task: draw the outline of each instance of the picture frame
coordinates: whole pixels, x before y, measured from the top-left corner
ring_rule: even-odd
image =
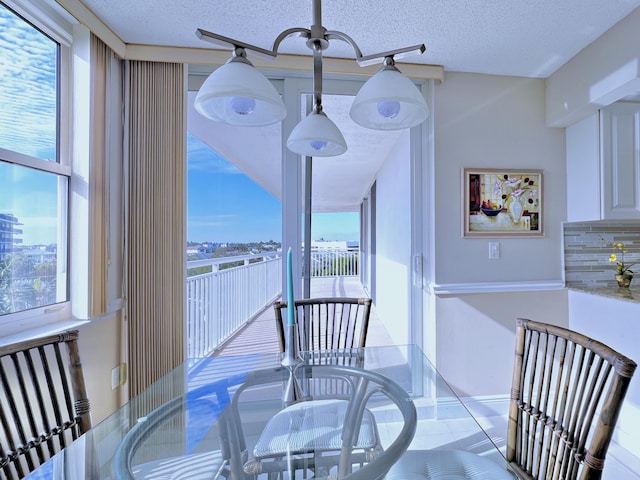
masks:
[[[464,168],[462,181],[463,199],[463,237],[539,237],[544,235],[543,228],[544,223],[543,206],[543,171],[538,169]]]

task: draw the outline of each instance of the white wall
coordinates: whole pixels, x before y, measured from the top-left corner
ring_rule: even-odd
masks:
[[[436,342],[438,351],[436,362],[438,370],[460,396],[480,396],[503,395],[508,397],[511,385],[515,343],[515,320],[519,317],[541,321],[567,327],[567,295],[565,289],[541,292],[512,292],[506,293],[453,295],[439,296],[437,302]]]
[[[377,200],[376,205],[376,277],[376,296],[375,307],[378,315],[396,344],[406,344],[409,336],[409,319],[410,293],[409,288],[411,257],[411,231],[410,174],[410,158],[409,129],[400,138],[396,146],[377,174],[376,185]]]
[[[437,258],[434,281],[438,284],[537,281],[562,279],[561,223],[566,217],[566,183],[564,130],[545,127],[545,80],[472,74],[450,73],[442,84],[436,85],[435,100],[435,206],[436,221],[435,244]],[[544,238],[499,238],[501,254],[499,259],[488,259],[488,239],[462,237],[462,171],[463,167],[543,169],[542,201],[544,230]]]
[[[640,358],[640,345],[637,340],[637,326],[640,315],[640,304],[576,291],[569,291],[569,327],[586,335],[595,338],[637,362]],[[637,370],[632,378],[614,434],[614,440],[640,459],[640,413],[640,375]]]
[[[640,31],[640,8],[638,8],[584,49],[547,79],[547,121],[550,126],[568,126],[584,118],[601,107],[608,105],[627,95],[640,92],[640,51],[638,47],[638,31]]]
[[[434,115],[435,123],[435,231],[430,233],[435,243],[435,254],[432,287],[435,292],[445,286],[456,294],[436,294],[435,307],[436,322],[424,322],[431,326],[424,336],[436,336],[436,351],[431,359],[456,390],[466,395],[508,394],[510,385],[516,317],[525,317],[561,325],[567,322],[567,304],[564,290],[544,290],[545,283],[562,285],[562,223],[566,215],[566,176],[564,130],[548,128],[545,122],[545,80],[460,73],[449,73],[444,82],[436,86]],[[488,259],[488,239],[462,237],[462,171],[464,167],[543,169],[544,238],[500,238],[500,259]],[[489,289],[502,293],[476,293],[492,285]]]
[[[640,91],[640,54],[637,48],[637,33],[640,28],[640,9],[634,12],[593,43],[548,79],[548,114],[549,122],[569,125],[567,129],[567,164],[570,176],[567,190],[568,202],[568,221],[590,220],[600,218],[601,214],[600,198],[602,194],[600,176],[598,109],[611,103],[631,91]],[[597,339],[637,361],[640,357],[640,348],[637,341],[637,319],[640,314],[640,304],[574,291],[569,291],[568,296],[569,327]],[[640,424],[640,379],[637,372],[632,379],[614,435],[614,440],[634,455],[640,458],[640,445],[638,431]],[[596,193],[586,198],[578,192],[584,192],[585,186]]]
[[[91,405],[92,419],[94,425],[116,410],[128,396],[128,386],[120,386],[115,389],[111,389],[111,370],[127,359],[122,354],[121,332],[123,261],[123,230],[124,226],[123,179],[123,163],[122,156],[123,130],[120,112],[123,100],[122,73],[123,67],[118,59],[112,58],[110,68],[111,78],[108,111],[112,112],[107,128],[107,169],[109,178],[105,185],[109,208],[107,231],[109,237],[107,241],[108,259],[106,267],[107,311],[104,318],[94,319],[91,323],[79,328],[79,338],[78,342],[88,396]]]
[[[638,47],[638,32],[640,28],[640,9],[636,9],[547,79],[547,124],[567,126],[567,164],[569,171],[569,182],[567,186],[568,206],[568,221],[592,220],[600,217],[602,211],[600,206],[599,133],[598,110],[616,101],[626,95],[640,91],[640,51]],[[568,291],[568,315],[570,328],[597,339],[637,361],[640,357],[640,348],[637,341],[639,304],[575,291]],[[614,435],[614,440],[634,455],[640,458],[640,444],[638,432],[640,425],[640,379],[637,371],[632,379]],[[584,190],[595,192],[587,198],[583,195]]]
[[[120,363],[120,353],[121,349],[120,340],[120,330],[119,313],[112,318],[94,322],[79,328],[79,338],[78,342],[80,358],[82,362],[86,388],[91,407],[92,424],[96,424],[118,408],[120,404],[120,389],[127,387],[118,387],[114,390],[111,389],[111,369]]]

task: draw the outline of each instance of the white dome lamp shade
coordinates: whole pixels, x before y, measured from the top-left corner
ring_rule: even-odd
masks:
[[[423,122],[429,116],[429,108],[424,98],[416,85],[399,71],[395,66],[392,57],[386,57],[384,67],[379,71],[364,84],[356,96],[350,110],[350,116],[356,123],[367,128],[379,130],[397,130],[413,127]]]
[[[239,55],[235,55],[225,64],[214,71],[203,84],[196,97],[194,105],[198,112],[209,119],[237,126],[263,126],[272,124],[282,121],[286,115],[286,109],[280,96],[269,80],[248,61],[242,51]]]
[[[292,151],[301,155],[313,157],[322,157],[337,156],[343,154],[347,149],[347,144],[342,134],[338,128],[326,115],[321,109],[317,110],[315,109],[293,129],[287,141],[287,147]]]

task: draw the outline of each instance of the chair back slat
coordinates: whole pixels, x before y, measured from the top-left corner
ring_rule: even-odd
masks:
[[[78,332],[74,330],[51,336],[0,346],[0,380],[2,389],[0,395],[0,480],[21,479],[79,437],[91,427],[90,412],[77,345]]]
[[[54,365],[57,365],[61,389],[63,394],[59,401],[61,404],[64,400],[64,410],[62,409],[63,405],[57,405],[57,407],[54,411],[59,415],[59,420],[57,422],[62,421],[63,417],[73,418],[73,407],[71,395],[71,379],[69,375],[70,367],[66,366],[62,358],[60,350],[60,345],[56,343],[52,345],[54,349],[56,360]],[[56,397],[53,394],[53,386],[56,383],[48,384],[53,399]],[[72,429],[73,439],[76,439],[77,430]],[[62,446],[67,446],[64,442]],[[64,437],[61,441],[65,442]]]
[[[532,480],[574,479],[593,480],[601,478],[605,457],[629,382],[637,366],[634,362],[605,345],[579,333],[559,327],[518,318],[516,332],[516,348],[508,425],[507,458],[513,468],[523,479]]]
[[[371,310],[371,298],[338,297],[295,300],[295,314],[297,329],[298,351],[310,351],[357,348],[365,346]],[[287,302],[275,302],[274,307],[279,341],[280,351],[284,353],[284,331],[283,310],[287,309]]]
[[[28,351],[20,353],[24,358],[28,371],[27,375],[18,374],[25,404],[28,412],[28,417],[32,434],[37,431],[34,411],[29,400],[29,396],[26,392],[27,388],[25,384],[25,379],[29,379],[33,387],[31,391],[34,393],[34,401],[38,405],[37,409],[41,414],[42,424],[46,425],[50,424],[47,415],[44,399],[39,382],[34,380],[37,379],[36,368],[32,356],[33,352]],[[47,458],[43,451],[43,445],[39,445],[35,448],[38,455],[39,463],[43,463]],[[17,368],[19,368],[20,362],[17,358],[17,353],[11,355]],[[49,450],[53,450],[53,445],[50,439],[47,443]],[[23,434],[22,438],[25,438]]]
[[[30,351],[10,354],[12,365],[15,372],[15,376],[19,384],[20,398],[16,398],[12,395],[10,395],[13,418],[13,424],[17,426],[18,430],[18,435],[17,439],[36,438],[38,435],[34,410],[31,405],[32,399],[40,403],[40,411],[43,411],[42,404],[42,396],[39,390],[39,383],[34,381],[37,377],[33,373],[35,369]],[[26,456],[28,467],[28,471],[31,471],[36,465],[45,461],[47,457],[43,450],[43,444],[36,445],[35,453],[38,457],[38,462],[34,463],[29,455]],[[22,402],[26,416],[26,421],[20,419],[17,407]],[[22,369],[24,366],[27,370],[28,374],[23,374]],[[24,429],[28,427],[29,434],[26,434]],[[15,393],[15,389],[11,391]],[[48,424],[47,420],[44,424]]]

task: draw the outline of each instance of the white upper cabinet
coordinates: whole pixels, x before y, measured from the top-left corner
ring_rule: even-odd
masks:
[[[608,219],[640,219],[640,103],[617,102],[566,128],[567,192],[567,221],[571,222]]]
[[[601,147],[602,203],[602,219],[640,219],[640,103],[619,102],[602,109],[600,117],[601,133],[600,143]]]
[[[567,221],[574,222],[596,220],[601,219],[601,198],[599,130],[599,114],[596,112],[588,117],[566,128],[567,207]]]

